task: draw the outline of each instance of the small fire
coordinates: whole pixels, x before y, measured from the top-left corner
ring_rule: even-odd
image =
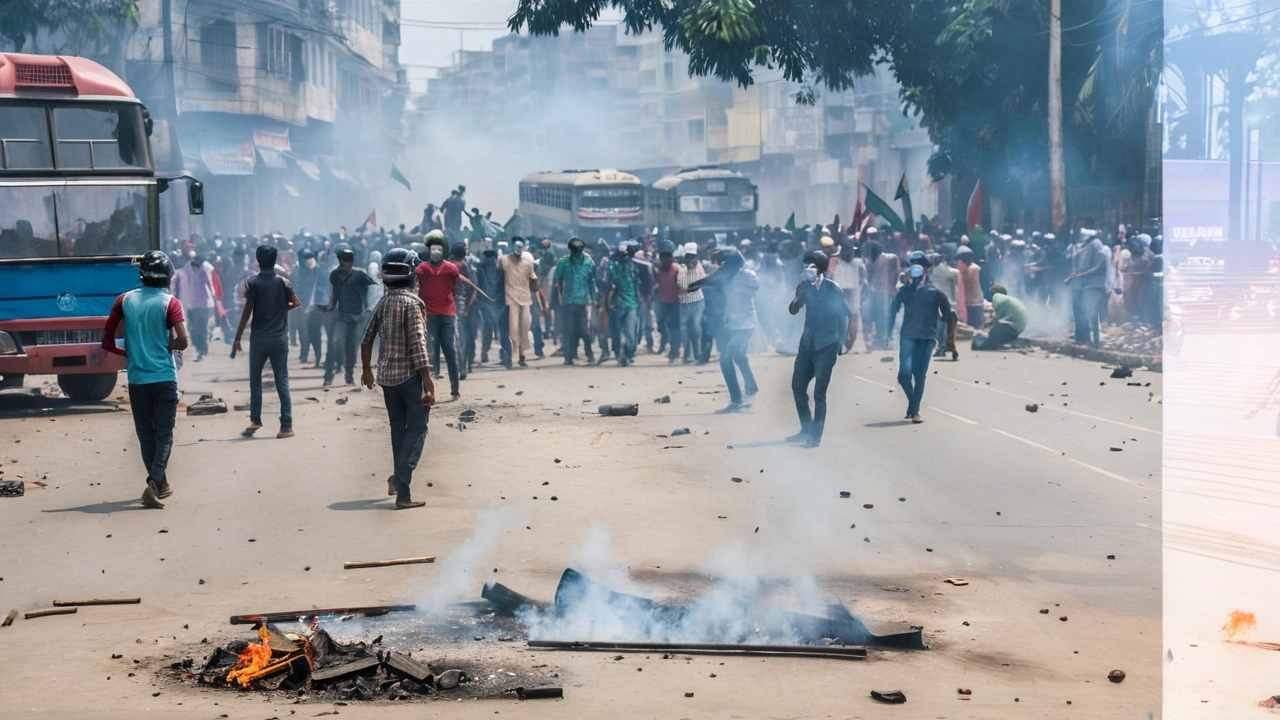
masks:
[[[257,677],[257,673],[269,665],[272,657],[272,652],[269,640],[269,633],[264,623],[259,629],[259,636],[261,644],[250,644],[242,654],[226,678],[226,683],[237,682],[244,688]]]
[[[1222,631],[1226,634],[1228,641],[1234,641],[1237,635],[1241,635],[1245,634],[1256,627],[1256,620],[1255,615],[1251,612],[1242,611],[1237,609],[1232,611],[1226,624],[1222,627]]]

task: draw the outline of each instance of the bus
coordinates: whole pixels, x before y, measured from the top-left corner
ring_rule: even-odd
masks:
[[[61,390],[74,401],[101,401],[112,393],[125,360],[100,348],[102,329],[117,295],[140,285],[137,260],[143,253],[159,248],[159,196],[174,180],[188,180],[188,204],[191,214],[203,213],[203,187],[191,177],[159,178],[154,171],[149,138],[152,125],[148,112],[124,81],[97,63],[79,57],[0,53],[0,388],[21,387],[27,375],[56,375]]]
[[[655,181],[646,191],[645,218],[649,224],[668,228],[672,240],[678,243],[723,240],[731,234],[746,238],[755,232],[759,192],[750,179],[738,172],[716,167],[698,167],[682,169]]]
[[[577,236],[590,243],[602,238],[616,246],[618,242],[643,235],[646,229],[642,210],[644,189],[637,176],[615,170],[566,170],[559,172],[539,172],[524,177],[519,184],[520,232],[530,238],[546,237],[559,244],[565,243],[570,237]]]

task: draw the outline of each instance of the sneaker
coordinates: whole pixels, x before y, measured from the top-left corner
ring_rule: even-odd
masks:
[[[800,443],[808,441],[810,438],[809,434],[805,431],[801,431],[801,432],[786,438],[784,442],[789,443]]]
[[[416,508],[425,506],[425,501],[399,500],[395,504],[396,509],[405,509]]]
[[[256,432],[263,427],[260,423],[253,422],[241,433],[243,437],[253,437]]]
[[[574,366],[576,362],[572,359],[567,359],[565,360],[564,360],[563,364],[567,366]]]
[[[919,424],[923,422],[923,421],[919,413],[915,413],[910,417],[912,424]]]
[[[742,407],[750,407],[753,403],[755,397],[757,393],[745,393],[743,401],[741,403]]]
[[[525,356],[521,355],[519,359],[518,363],[520,367],[527,367],[527,362]]]
[[[810,449],[820,447],[820,439],[813,437],[809,437],[805,443],[805,447]]]
[[[172,489],[167,479],[162,481],[156,494],[159,499],[164,499],[172,495],[173,493]]]
[[[322,387],[331,387],[333,384],[333,379],[331,378],[325,378],[322,384]]]
[[[742,403],[731,402],[725,407],[715,412],[718,414],[728,414],[737,412],[744,407]]]
[[[458,401],[462,398],[460,392],[453,392],[455,393],[451,393],[451,401]]]
[[[282,439],[294,437],[295,434],[292,427],[282,427],[277,435],[277,439]]]
[[[958,352],[954,350],[952,351],[951,352],[951,357],[952,361],[958,361]]]
[[[148,482],[141,499],[143,507],[151,509],[162,509],[166,506],[161,502],[158,497],[154,486]]]
[[[546,357],[544,353],[540,352],[536,353],[535,354],[535,359],[539,360],[543,360]]]

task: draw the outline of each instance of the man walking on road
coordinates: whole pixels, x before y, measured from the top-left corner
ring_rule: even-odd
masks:
[[[589,309],[595,302],[594,264],[585,253],[585,243],[581,238],[573,237],[568,241],[569,255],[558,260],[553,279],[553,298],[562,306],[560,330],[563,336],[564,365],[575,365],[579,340],[584,347],[586,362],[594,363],[589,320]]]
[[[512,347],[512,353],[518,355],[518,362],[522,368],[527,366],[525,353],[529,348],[529,338],[532,320],[531,307],[535,300],[539,302],[542,310],[546,311],[545,302],[538,283],[535,265],[531,258],[525,256],[523,238],[515,237],[512,242],[512,251],[502,258],[502,267],[505,277],[505,296],[509,314],[508,330]]]
[[[160,251],[149,251],[139,261],[142,287],[122,294],[116,299],[104,328],[102,349],[126,357],[130,405],[147,475],[145,489],[141,499],[144,508],[161,509],[165,506],[159,501],[173,494],[165,472],[172,448],[178,401],[175,355],[188,347],[188,336],[181,302],[168,292],[174,268],[167,255]],[[126,349],[118,348],[114,338],[123,321]]]
[[[212,266],[191,246],[187,253],[189,261],[176,271],[172,279],[173,295],[178,298],[190,316],[191,341],[197,352],[196,362],[200,362],[208,353],[209,324],[215,303],[212,275]]]
[[[608,269],[610,285],[606,300],[610,315],[612,328],[615,336],[615,349],[619,366],[624,367],[633,363],[638,342],[639,332],[639,313],[642,305],[640,295],[640,273],[629,252],[629,246],[624,245],[610,262]]]
[[[368,287],[376,282],[364,269],[354,267],[356,253],[348,247],[336,252],[339,265],[329,276],[332,293],[327,310],[337,312],[325,365],[324,386],[331,386],[338,368],[345,369],[344,378],[348,385],[354,385],[355,356],[360,331],[359,324],[366,306]]]
[[[291,405],[288,372],[288,312],[302,305],[290,281],[276,274],[277,249],[270,245],[260,245],[255,252],[260,272],[248,280],[245,293],[245,305],[235,337],[234,352],[241,352],[241,340],[246,326],[252,321],[249,358],[250,410],[251,422],[241,435],[251,438],[262,426],[262,375],[265,364],[269,359],[280,404],[280,429],[276,437],[280,439],[293,437]]]
[[[678,270],[677,279],[680,307],[680,343],[683,348],[683,363],[688,364],[696,361],[700,365],[707,361],[702,354],[701,342],[706,304],[703,291],[693,284],[706,278],[706,274],[698,258],[698,249],[696,243],[687,243],[683,249],[683,263]]]
[[[362,384],[372,391],[375,385],[375,376],[371,367],[374,339],[381,341],[376,382],[382,388],[390,425],[394,471],[388,479],[388,495],[395,495],[397,509],[423,507],[425,502],[412,500],[410,485],[424,446],[428,429],[429,411],[435,402],[434,388],[427,356],[425,328],[425,305],[414,292],[415,269],[419,263],[415,252],[396,247],[383,256],[382,279],[387,292],[375,309],[361,341]]]
[[[759,282],[754,272],[745,268],[745,259],[736,249],[727,248],[717,252],[715,258],[720,267],[704,280],[695,283],[694,287],[714,287],[718,289],[724,304],[722,326],[716,341],[720,351],[720,366],[730,397],[729,405],[717,412],[732,413],[751,405],[758,388],[748,360],[747,349],[756,325],[755,295],[759,288]],[[740,386],[737,375],[740,369],[742,376],[742,386]]]
[[[955,323],[954,310],[946,295],[933,284],[927,273],[930,263],[922,252],[917,251],[910,254],[908,274],[910,282],[899,289],[890,309],[889,321],[892,326],[900,309],[904,312],[900,338],[900,351],[898,382],[906,394],[908,406],[905,416],[914,423],[923,423],[919,413],[928,365],[937,339],[939,322]]]
[[[820,444],[825,425],[827,390],[835,363],[847,334],[852,314],[839,285],[823,277],[829,265],[828,257],[818,250],[805,254],[802,277],[787,311],[794,317],[802,307],[807,308],[803,331],[793,367],[792,388],[801,427],[800,433],[787,438],[787,442],[803,442],[808,448],[817,448]],[[812,416],[810,412],[808,389],[810,382],[814,383]]]

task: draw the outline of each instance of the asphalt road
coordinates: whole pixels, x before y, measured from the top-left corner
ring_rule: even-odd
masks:
[[[778,717],[881,717],[869,689],[905,691],[917,717],[1146,717],[1161,714],[1161,375],[1142,371],[1116,381],[1099,364],[1036,353],[972,354],[931,366],[921,426],[902,421],[905,403],[886,353],[842,357],[837,365],[824,444],[814,451],[780,443],[797,429],[789,385],[789,358],[753,356],[762,391],[750,412],[715,415],[727,401],[717,367],[671,366],[644,354],[635,367],[565,368],[550,358],[527,370],[481,369],[463,384],[464,401],[437,405],[414,492],[428,507],[396,512],[384,492],[390,452],[380,394],[338,386],[325,393],[316,370],[294,370],[295,439],[240,439],[248,413],[180,418],[170,477],[176,492],[162,512],[139,508],[142,477],[128,408],[82,408],[17,394],[0,395],[3,478],[42,479],[49,486],[0,503],[0,608],[35,609],[67,596],[143,596],[142,605],[82,609],[77,615],[23,620],[0,631],[6,645],[23,647],[27,662],[6,664],[0,705],[23,715],[137,717],[143,710],[169,717],[265,717],[332,709],[172,683],[160,672],[167,663],[247,633],[226,623],[231,614],[310,607],[476,600],[482,583],[495,579],[538,599],[550,600],[562,568],[572,566],[619,588],[667,599],[691,599],[721,577],[737,588],[768,588],[770,602],[801,602],[804,587],[842,600],[874,629],[900,623],[923,625],[930,651],[882,654],[856,666],[825,661],[709,659],[685,663],[526,651],[521,643],[486,641],[437,648],[425,637],[414,653],[524,672],[566,686],[565,701],[518,706],[525,716]],[[248,402],[246,364],[219,356],[185,367],[180,383],[189,400],[209,391],[234,405]],[[343,572],[342,561],[436,554],[438,564]],[[432,712],[463,717],[509,711],[511,700],[432,704]],[[640,402],[638,417],[601,418],[597,404]],[[375,718],[413,715],[398,705],[341,709]],[[458,430],[457,414],[476,409],[478,420]],[[1121,686],[1105,682],[1108,670],[1128,672]],[[971,699],[958,701],[956,687],[973,688]]]

